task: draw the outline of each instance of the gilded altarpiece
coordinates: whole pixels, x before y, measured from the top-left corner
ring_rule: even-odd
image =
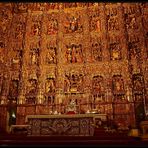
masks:
[[[25,124],[25,117],[28,115],[47,115],[56,113],[59,114],[67,114],[67,108],[73,100],[77,107],[76,113],[83,114],[94,110],[102,114],[107,114],[108,118],[114,121],[117,125],[126,127],[135,124],[135,115],[140,109],[144,112],[142,117],[136,115],[137,121],[143,119],[147,104],[146,102],[147,92],[146,86],[147,82],[146,68],[147,42],[147,5],[140,3],[50,3],[8,3],[0,5],[1,16],[0,23],[0,70],[1,74],[0,79],[0,118],[5,121],[0,123],[0,128],[5,129],[8,124],[5,118],[10,118],[11,114],[7,108],[8,106],[15,110],[16,124]],[[46,131],[40,131],[44,133]]]

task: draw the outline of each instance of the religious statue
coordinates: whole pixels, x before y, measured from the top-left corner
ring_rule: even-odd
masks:
[[[37,23],[32,26],[32,31],[33,35],[40,35],[40,25]]]
[[[72,15],[72,16],[68,14],[67,18],[66,16],[66,21],[64,23],[65,33],[67,33],[80,32],[78,33],[82,32],[82,23],[80,21],[80,15],[78,14]]]
[[[41,34],[41,18],[43,17],[39,16],[33,16],[32,18],[31,31],[31,35],[35,36],[33,35],[37,36],[40,36]]]
[[[38,63],[38,57],[39,59],[38,55],[39,54],[38,51],[39,53],[38,49],[37,51],[33,49],[31,52],[31,64],[35,65],[33,64],[37,65]]]
[[[4,8],[3,10],[3,6],[0,11],[1,17],[0,24],[1,30],[2,32],[0,33],[5,34],[7,31],[8,26],[10,19],[11,15],[10,10]]]
[[[27,9],[27,4],[25,3],[18,3],[18,5],[17,5],[19,10],[22,11],[28,10]]]
[[[70,114],[75,114],[77,112],[77,108],[76,104],[77,106],[75,99],[71,99],[69,105],[67,107],[67,113]]]
[[[15,64],[20,64],[22,56],[21,58],[21,51],[16,51],[16,55],[15,56],[12,60],[12,63]]]
[[[14,34],[15,32],[14,37],[17,39],[21,39],[23,36],[24,31],[25,27],[25,22],[21,21],[23,22],[18,21],[20,22],[17,22],[17,24],[15,24],[15,28],[16,26],[15,30]]]
[[[55,83],[53,78],[49,78],[51,79],[47,79],[46,84],[46,93],[50,93],[55,91]]]
[[[37,80],[33,79],[30,79],[28,85],[28,93],[34,94],[35,92],[36,94],[37,88]]]
[[[65,46],[67,47],[66,54],[67,62],[70,63],[81,63],[83,61],[82,46],[81,44],[77,45],[75,44],[73,44],[69,46]]]
[[[76,62],[80,63],[83,62],[82,48],[82,45],[80,44],[76,46],[75,51],[75,56]]]
[[[46,58],[48,64],[50,64],[54,63],[55,65],[56,61],[56,47],[50,47],[49,46],[48,51]]]
[[[117,17],[108,16],[108,26],[107,24],[108,28],[108,32],[109,31],[119,30],[119,25]]]
[[[137,75],[133,75],[133,81],[134,91],[141,91],[141,93],[143,89],[142,82],[142,78],[139,74],[139,76]]]
[[[93,89],[93,91],[96,95],[97,92],[97,94],[101,94],[103,90],[103,77],[101,76],[94,76],[93,79],[92,83],[93,87],[92,85]]]
[[[119,48],[119,44],[117,43],[114,43],[110,44],[111,60],[120,60],[121,58],[121,52]]]
[[[122,77],[117,75],[114,75],[113,78],[113,88],[114,92],[120,92],[124,90],[124,83]]]
[[[68,49],[66,51],[66,58],[68,63],[72,63],[72,48],[67,46]]]
[[[135,16],[132,16],[128,14],[125,14],[126,28],[129,29],[135,29],[133,30],[138,29],[137,22],[137,20]]]
[[[90,29],[90,31],[99,31],[97,32],[101,31],[101,22],[99,16],[100,18],[100,14],[99,10],[95,11],[97,10],[90,12],[89,16],[89,20],[90,24],[89,23]]]
[[[64,81],[64,92],[69,92],[70,90],[70,80],[66,77]]]
[[[64,85],[65,91],[76,92],[81,92],[83,89],[83,75],[81,74],[73,74],[69,73],[71,74],[66,74],[65,84]]]
[[[102,48],[100,43],[95,43],[93,44],[92,45],[92,54],[93,58],[97,61],[101,61],[102,59]]]
[[[58,28],[58,23],[57,19],[53,18],[52,19],[50,18],[48,22],[47,31],[47,33],[48,35],[57,34]]]

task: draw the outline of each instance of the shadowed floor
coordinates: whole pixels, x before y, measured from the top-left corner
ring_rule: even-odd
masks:
[[[91,146],[99,146],[99,145],[107,147],[108,146],[119,146],[124,147],[128,146],[141,147],[147,147],[148,145],[148,141],[143,141],[139,138],[136,138],[128,136],[127,133],[117,133],[119,132],[112,133],[108,133],[104,131],[100,130],[99,130],[97,131],[96,131],[94,136],[52,136],[28,136],[24,134],[13,134],[1,133],[0,136],[0,146],[42,146],[54,146],[59,147],[64,146],[86,146],[84,147]]]

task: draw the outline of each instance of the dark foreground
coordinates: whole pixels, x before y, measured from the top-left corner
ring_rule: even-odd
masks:
[[[99,147],[97,146],[106,147],[148,147],[148,141],[144,141],[140,138],[131,137],[126,134],[128,133],[117,133],[119,132],[113,133],[108,133],[99,131],[93,136],[50,136],[29,136],[22,134],[14,134],[0,133],[0,146],[6,147],[9,146],[14,147],[12,146],[19,147],[24,147],[28,146],[39,147],[45,147],[47,146],[58,147]]]

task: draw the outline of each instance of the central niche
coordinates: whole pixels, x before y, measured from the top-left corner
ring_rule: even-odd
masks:
[[[64,88],[65,92],[83,92],[83,76],[84,78],[83,74],[79,73],[75,73],[74,72],[70,73],[66,73],[65,76],[65,81]]]

